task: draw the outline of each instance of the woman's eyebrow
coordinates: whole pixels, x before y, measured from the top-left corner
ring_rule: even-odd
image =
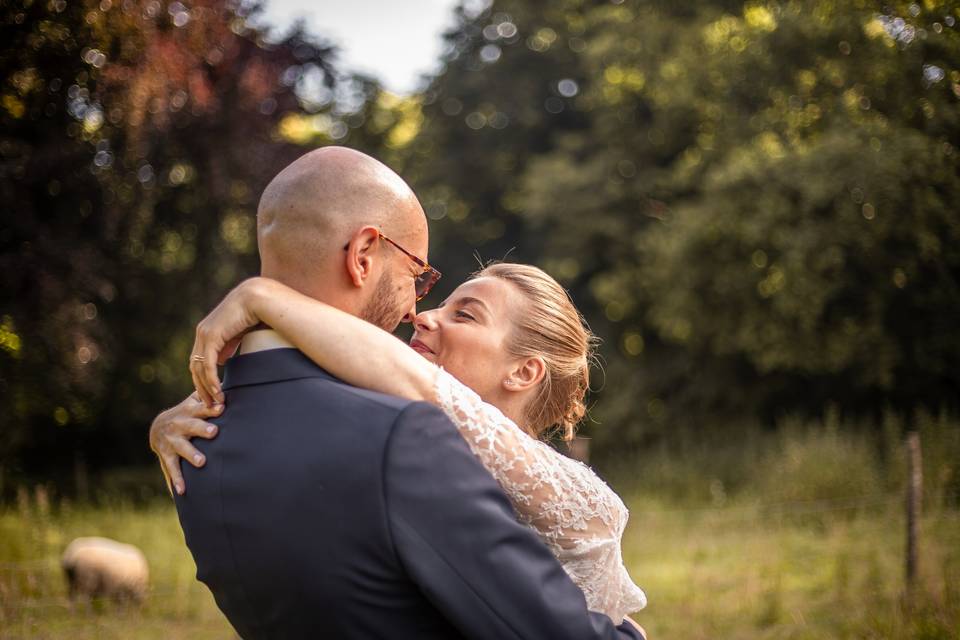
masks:
[[[461,306],[464,306],[468,304],[475,303],[479,305],[483,310],[489,313],[490,311],[486,304],[480,299],[468,296],[463,296],[452,301],[448,300],[443,301],[437,305],[436,309],[443,308],[446,304],[450,303]]]
[[[475,304],[481,307],[485,311],[489,313],[490,311],[486,304],[481,300],[477,298],[467,296],[458,298],[455,302],[461,306],[465,306],[469,304]]]

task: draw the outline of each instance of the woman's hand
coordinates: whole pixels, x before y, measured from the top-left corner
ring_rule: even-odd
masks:
[[[184,458],[196,467],[201,467],[205,462],[204,456],[191,444],[190,439],[196,437],[211,439],[217,434],[217,426],[207,422],[203,419],[217,416],[222,412],[222,404],[215,408],[208,408],[194,392],[179,404],[159,414],[152,423],[149,435],[151,449],[158,455],[169,489],[183,496],[185,486],[180,467],[180,457]]]
[[[625,616],[625,621],[627,621],[640,632],[643,638],[647,640],[648,638],[646,631],[634,620],[628,616]]]
[[[243,282],[227,294],[223,301],[198,324],[196,331],[195,341],[191,354],[189,366],[194,385],[201,400],[208,408],[223,404],[223,396],[217,371],[217,365],[222,364],[234,354],[244,333],[259,322],[259,317],[253,312],[252,303],[260,289],[267,286],[268,280],[261,278],[252,278]]]

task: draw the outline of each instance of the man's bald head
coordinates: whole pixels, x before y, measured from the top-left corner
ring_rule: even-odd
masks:
[[[387,235],[400,241],[407,240],[426,249],[427,226],[422,208],[409,186],[389,167],[369,156],[346,147],[324,147],[305,154],[280,172],[265,189],[260,200],[257,217],[258,241],[263,275],[279,280],[314,298],[324,284],[337,278],[337,257],[343,246],[357,229],[367,225],[378,227]]]

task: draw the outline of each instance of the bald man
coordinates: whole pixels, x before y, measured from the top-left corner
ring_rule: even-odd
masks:
[[[410,320],[414,312],[415,296],[413,282],[424,269],[395,247],[380,240],[380,233],[426,261],[428,242],[426,217],[414,193],[398,175],[381,163],[357,151],[340,147],[326,147],[306,154],[279,173],[262,194],[258,210],[258,243],[261,259],[261,274],[283,282],[307,295],[326,302],[392,332],[402,319]]]
[[[351,387],[327,374],[269,329],[246,334],[238,354],[227,363],[223,385],[226,409],[215,421],[220,433],[215,439],[171,444],[163,433],[172,422],[194,419],[199,436],[205,426],[192,398],[156,418],[150,441],[161,457],[175,456],[177,447],[197,456],[197,464],[174,479],[178,515],[200,579],[209,586],[219,607],[244,639],[510,638],[642,638],[633,626],[615,627],[609,618],[586,610],[584,597],[531,529],[519,524],[505,495],[438,408]],[[377,161],[350,149],[329,147],[306,154],[281,172],[264,191],[258,211],[258,240],[263,274],[390,331],[414,314],[417,295],[433,276],[425,267],[428,241],[426,219],[414,194],[398,175]]]

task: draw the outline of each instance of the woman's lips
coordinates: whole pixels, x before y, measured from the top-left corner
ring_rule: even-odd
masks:
[[[434,351],[428,347],[422,342],[419,340],[415,339],[410,342],[410,347],[416,351],[422,354],[428,353],[430,354],[434,354]]]

